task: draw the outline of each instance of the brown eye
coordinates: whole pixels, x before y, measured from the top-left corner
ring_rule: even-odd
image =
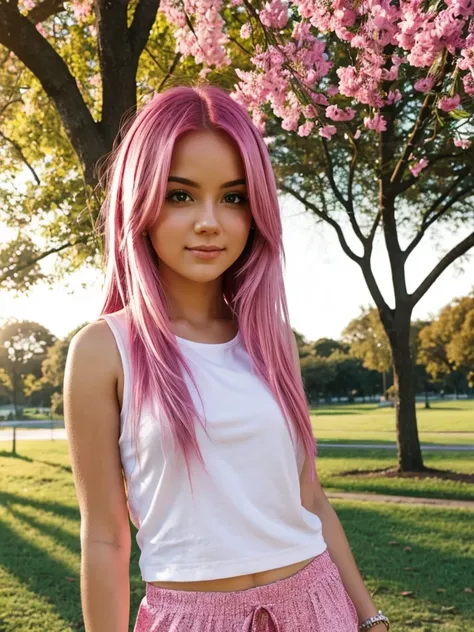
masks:
[[[171,200],[172,202],[181,203],[186,202],[186,197],[190,197],[189,194],[185,191],[179,190],[175,190],[168,193],[165,198],[167,200]]]
[[[229,204],[244,204],[248,202],[248,198],[244,195],[239,193],[230,193],[225,196],[228,200],[228,198],[232,198],[231,202],[227,200]],[[237,198],[237,201],[235,201],[235,198]]]

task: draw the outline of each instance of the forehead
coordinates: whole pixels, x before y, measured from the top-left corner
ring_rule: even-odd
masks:
[[[186,177],[195,181],[204,182],[213,180],[226,181],[245,177],[244,167],[238,146],[226,133],[209,130],[187,132],[180,136],[175,143],[170,168],[170,175]]]

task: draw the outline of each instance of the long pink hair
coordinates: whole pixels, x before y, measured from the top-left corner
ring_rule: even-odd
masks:
[[[100,214],[105,240],[105,298],[101,314],[113,313],[127,306],[131,370],[133,383],[130,413],[136,433],[141,407],[153,397],[162,415],[167,419],[174,443],[182,450],[191,486],[190,460],[193,453],[206,470],[196,437],[195,420],[200,418],[182,375],[184,369],[197,385],[170,328],[168,301],[160,281],[158,258],[149,239],[143,232],[157,220],[165,195],[173,149],[178,137],[185,132],[206,129],[223,131],[237,143],[244,164],[250,208],[256,227],[239,259],[223,275],[223,298],[236,317],[241,337],[259,375],[272,391],[288,425],[292,420],[301,436],[310,464],[310,480],[314,481],[316,449],[302,380],[293,359],[288,311],[282,271],[285,259],[282,241],[282,230],[275,178],[265,142],[246,111],[223,90],[214,86],[195,87],[174,87],[154,96],[127,125],[123,138],[111,154],[107,169],[106,197]]]

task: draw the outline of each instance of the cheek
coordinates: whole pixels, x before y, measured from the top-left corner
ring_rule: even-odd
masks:
[[[184,232],[183,222],[179,220],[178,215],[173,217],[165,217],[161,218],[150,228],[149,232],[155,247],[167,250],[173,249],[177,246],[186,244],[180,244],[183,238]]]

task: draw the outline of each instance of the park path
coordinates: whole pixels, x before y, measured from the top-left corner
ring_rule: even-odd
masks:
[[[35,429],[30,429],[18,428],[16,434],[16,440],[49,440],[53,439],[64,440],[67,438],[65,429],[61,428],[47,429],[49,428]],[[397,447],[395,443],[380,444],[358,443],[335,443],[318,440],[317,444],[319,449],[323,449],[327,447],[339,449],[387,449],[396,450]],[[467,451],[474,452],[474,445],[438,444],[420,444],[423,451]],[[12,428],[4,429],[0,429],[0,441],[12,441],[13,435]]]
[[[474,512],[474,501],[431,498],[405,496],[387,495],[372,493],[335,492],[334,492],[324,492],[329,499],[337,499],[361,501],[402,504],[425,505],[467,509]]]
[[[319,448],[329,447],[333,448],[370,449],[396,449],[397,447],[395,443],[389,444],[375,444],[335,443],[331,443],[319,440],[317,444]],[[474,451],[474,445],[439,444],[421,444],[421,449],[427,451]]]

